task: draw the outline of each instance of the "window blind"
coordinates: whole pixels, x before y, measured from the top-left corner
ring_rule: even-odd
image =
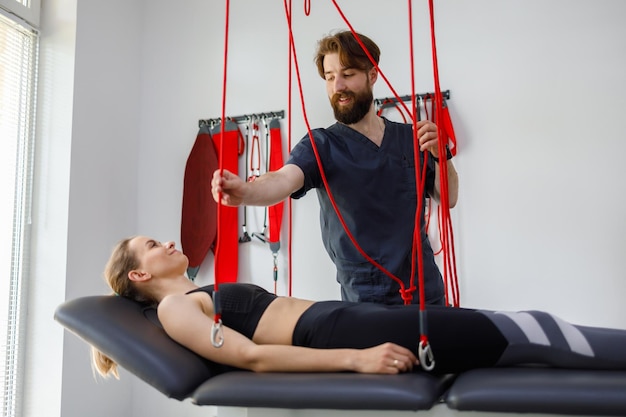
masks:
[[[34,123],[38,45],[38,35],[36,31],[0,12],[0,295],[0,393],[2,408],[2,416],[11,417],[19,415],[23,368],[24,336],[23,321],[26,295],[25,286],[28,275],[28,260],[34,138]]]

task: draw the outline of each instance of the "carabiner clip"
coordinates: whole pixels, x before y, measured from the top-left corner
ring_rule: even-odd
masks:
[[[418,356],[421,367],[426,371],[432,371],[435,366],[435,362],[433,353],[431,348],[427,341],[420,341],[418,348]]]
[[[212,345],[216,348],[220,348],[224,343],[224,339],[222,327],[221,328],[222,324],[221,318],[218,322],[214,322],[211,331],[211,341]]]

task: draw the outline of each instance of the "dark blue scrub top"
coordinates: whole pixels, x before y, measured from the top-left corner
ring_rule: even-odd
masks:
[[[380,148],[362,134],[345,125],[337,123],[326,129],[316,129],[312,131],[331,193],[348,228],[365,253],[403,281],[409,289],[411,265],[412,236],[417,197],[414,163],[412,125],[393,122],[385,119],[386,129]],[[317,190],[320,207],[320,220],[323,243],[337,270],[337,281],[342,285],[342,299],[349,301],[363,301],[390,304],[402,304],[399,284],[366,260],[356,248],[345,232],[333,208],[323,183],[308,134],[293,149],[287,163],[299,166],[305,174],[304,187],[292,194],[292,198],[300,198],[313,188]],[[424,228],[424,209],[420,215],[426,303],[443,303],[443,282]],[[435,165],[432,158],[428,158],[422,207],[428,194],[434,189]],[[419,303],[418,291],[413,294],[413,303]],[[419,152],[420,166],[423,166],[423,154]],[[416,268],[415,286],[419,285]],[[422,168],[419,177],[424,177]]]

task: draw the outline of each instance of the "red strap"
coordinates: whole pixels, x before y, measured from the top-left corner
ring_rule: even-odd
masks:
[[[214,248],[215,256],[214,273],[216,281],[222,282],[236,282],[238,274],[238,208],[225,206],[220,204],[218,207],[218,234]],[[227,121],[223,128],[213,134],[213,141],[221,160],[221,168],[228,170],[237,175],[238,173],[238,159],[241,150],[240,145],[240,139],[241,133],[236,123],[231,121]]]
[[[270,154],[268,171],[276,171],[282,167],[284,163],[282,148],[282,140],[279,120],[273,119],[270,123],[269,127],[270,129]],[[280,241],[280,236],[282,224],[284,207],[284,202],[282,201],[268,208],[269,216],[269,238],[270,248],[272,248],[272,244]],[[276,252],[273,248],[272,252]]]
[[[457,152],[457,142],[453,126],[449,112],[448,106],[446,104],[445,99],[443,103],[442,114],[442,119],[441,121],[445,127],[446,132],[448,137],[448,145],[451,153],[454,157]]]
[[[214,243],[217,231],[217,204],[212,197],[210,181],[205,180],[212,177],[213,171],[219,168],[217,153],[211,135],[207,126],[203,126],[200,130],[187,160],[184,177],[184,181],[181,226],[181,243],[183,251],[189,259],[189,267],[188,274],[190,279],[194,279],[198,269]]]

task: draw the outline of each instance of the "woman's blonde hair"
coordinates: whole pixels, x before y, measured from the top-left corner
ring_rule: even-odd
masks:
[[[139,292],[133,283],[128,277],[129,272],[138,268],[140,263],[135,254],[130,248],[130,243],[135,237],[129,237],[118,242],[114,248],[104,270],[104,277],[106,281],[115,294],[148,305],[157,303],[154,300]],[[104,377],[113,376],[119,380],[119,375],[117,367],[117,363],[94,347],[92,347],[91,352],[93,370]]]

